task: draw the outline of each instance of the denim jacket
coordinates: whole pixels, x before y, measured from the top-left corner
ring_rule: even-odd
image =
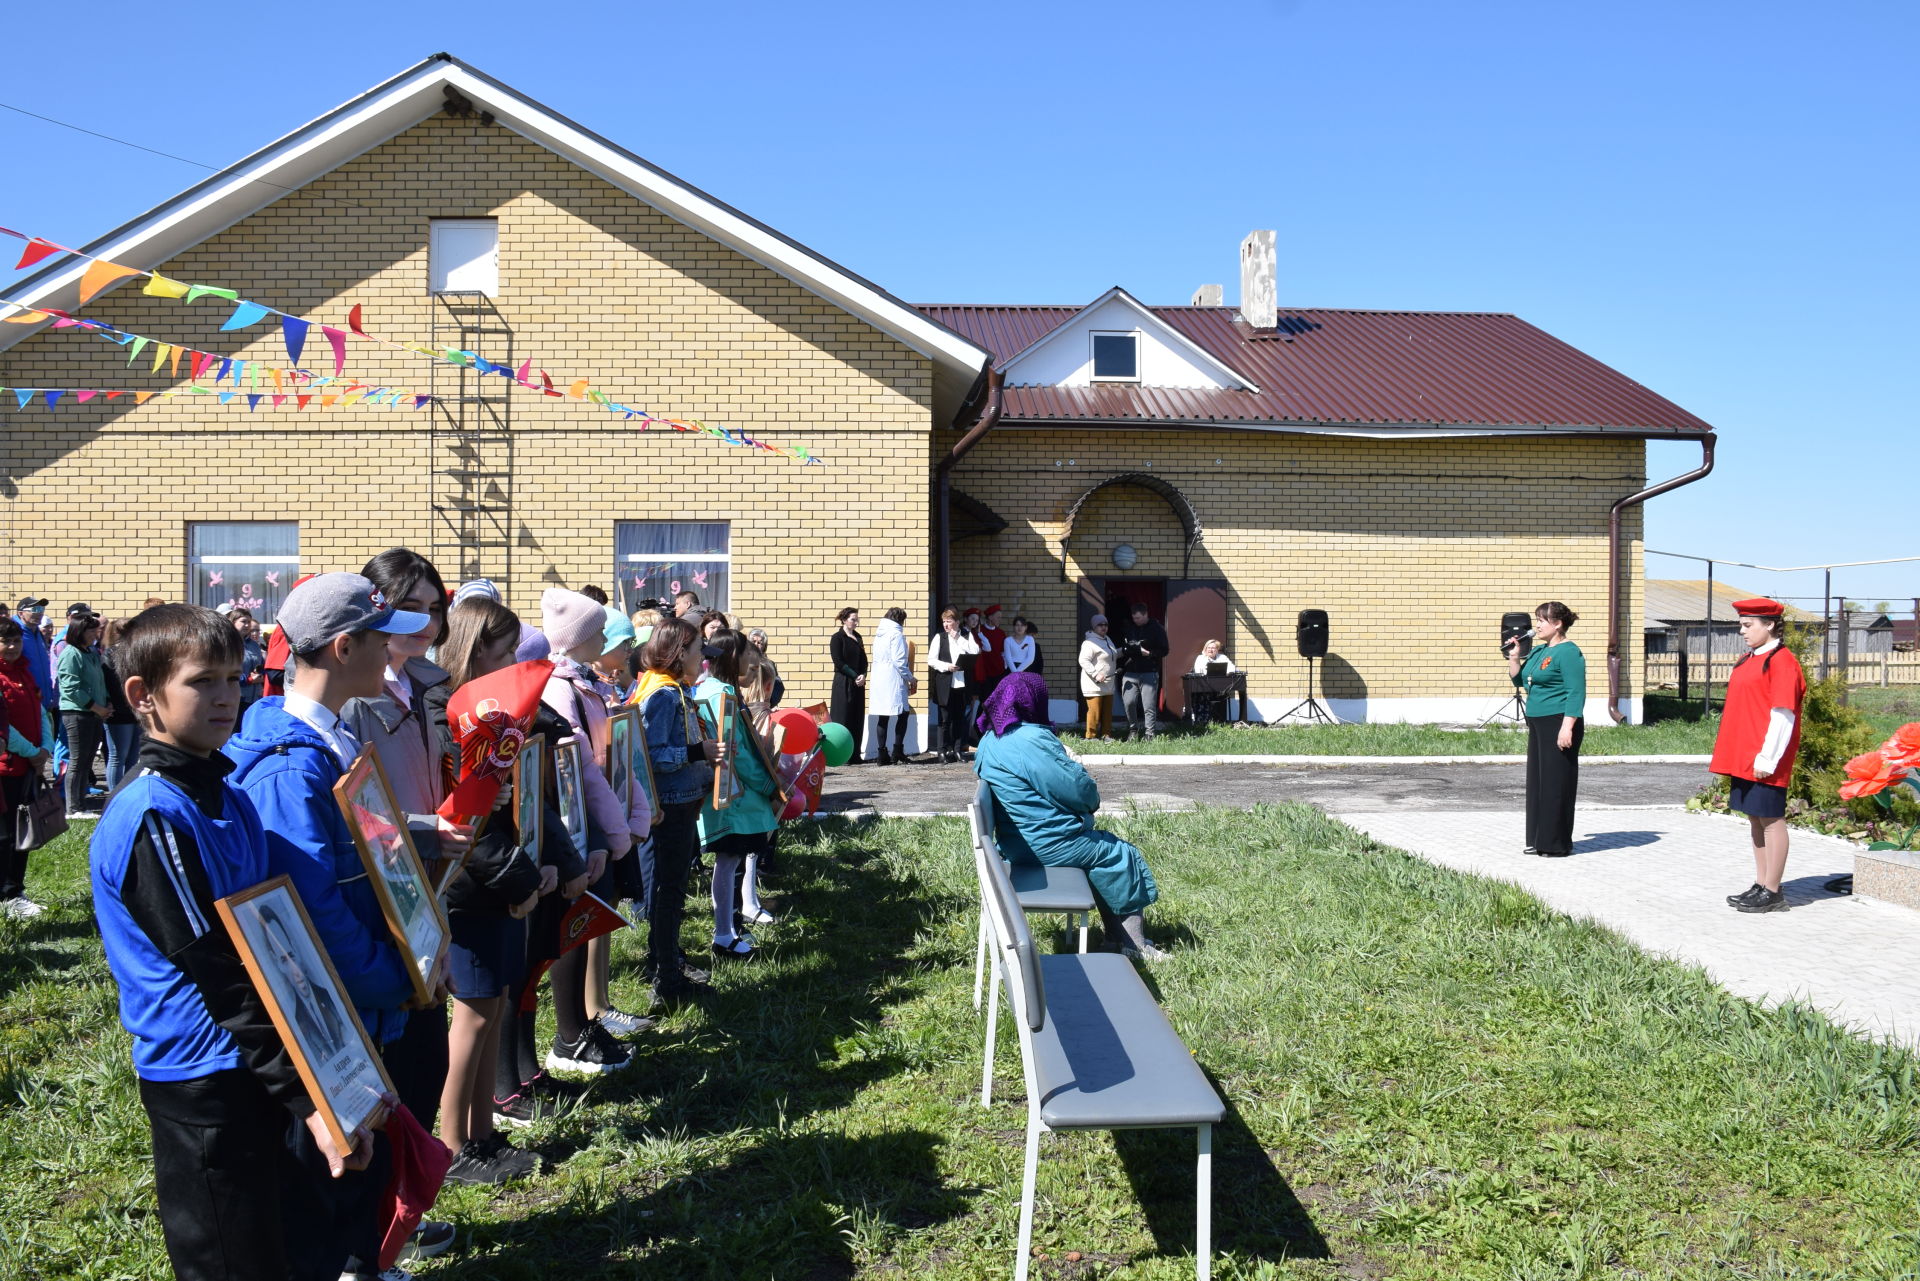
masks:
[[[701,801],[711,789],[711,767],[697,745],[706,737],[699,721],[695,702],[684,687],[676,685],[655,690],[641,705],[646,741],[662,804],[679,804]]]

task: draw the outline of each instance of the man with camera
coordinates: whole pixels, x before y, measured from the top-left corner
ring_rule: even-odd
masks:
[[[1162,624],[1150,619],[1147,605],[1137,602],[1132,606],[1130,630],[1118,654],[1121,676],[1121,700],[1128,727],[1128,739],[1152,741],[1156,736],[1161,677],[1161,662],[1169,652],[1168,636]]]

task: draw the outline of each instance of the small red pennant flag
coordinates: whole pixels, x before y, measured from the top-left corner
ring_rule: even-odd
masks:
[[[357,304],[350,309],[349,316],[349,326],[356,335],[367,337],[363,327],[363,310],[361,305]]]
[[[63,247],[35,236],[29,240],[15,269],[20,271],[56,253],[63,252],[72,252]]]

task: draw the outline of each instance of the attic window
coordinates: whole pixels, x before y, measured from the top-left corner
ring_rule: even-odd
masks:
[[[498,221],[492,218],[476,219],[431,219],[429,251],[430,292],[435,294],[473,292],[492,297],[498,294]]]
[[[1138,333],[1101,333],[1092,333],[1093,381],[1139,381]]]

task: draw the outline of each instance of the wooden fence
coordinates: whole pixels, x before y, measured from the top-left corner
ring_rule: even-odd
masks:
[[[1715,654],[1710,667],[1702,656],[1677,653],[1645,655],[1643,689],[1654,691],[1676,690],[1687,696],[1698,693],[1701,680],[1710,680],[1716,692],[1722,690],[1737,656]],[[1854,654],[1846,664],[1850,685],[1879,687],[1920,685],[1920,652],[1895,652],[1888,654]],[[1807,672],[1812,679],[1819,676],[1817,656]],[[1829,668],[1836,671],[1841,665],[1835,660]]]

